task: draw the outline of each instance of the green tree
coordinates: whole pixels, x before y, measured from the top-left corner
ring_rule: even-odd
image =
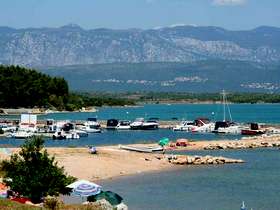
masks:
[[[50,157],[46,150],[43,149],[44,140],[40,137],[34,137],[26,141],[22,147],[20,152],[11,156],[10,160],[5,160],[1,162],[0,168],[4,175],[4,181],[13,191],[17,192],[21,195],[29,198],[36,203],[40,202],[42,198],[48,195],[55,196],[61,193],[66,194],[70,191],[65,187],[77,179],[64,173],[64,168],[58,166],[56,162],[54,156]]]

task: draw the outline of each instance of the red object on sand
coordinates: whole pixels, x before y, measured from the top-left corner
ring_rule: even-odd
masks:
[[[185,147],[189,144],[188,140],[184,139],[178,139],[176,142],[176,146]]]

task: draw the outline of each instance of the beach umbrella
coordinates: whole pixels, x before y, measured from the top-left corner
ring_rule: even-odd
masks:
[[[102,191],[100,194],[88,197],[88,201],[95,201],[104,199],[108,201],[111,205],[115,206],[121,203],[123,199],[121,196],[116,193],[109,191]]]
[[[168,144],[169,143],[169,139],[167,138],[163,138],[157,143],[161,146],[164,146]]]
[[[83,197],[87,197],[92,195],[96,195],[100,193],[101,191],[101,186],[98,185],[92,182],[90,182],[86,180],[79,180],[67,186],[68,188],[72,188],[73,190],[73,194],[79,196]]]

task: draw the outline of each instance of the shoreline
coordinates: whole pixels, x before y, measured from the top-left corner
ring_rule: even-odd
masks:
[[[121,105],[111,106],[106,105],[99,107],[88,107],[92,109],[90,109],[70,111],[64,110],[60,111],[42,112],[44,111],[37,112],[38,108],[1,108],[0,106],[0,110],[6,111],[9,110],[9,112],[0,113],[0,117],[7,116],[19,116],[20,114],[27,113],[39,115],[57,114],[70,113],[94,113],[98,112],[100,108],[137,108],[142,107],[145,105],[174,105],[178,104],[179,105],[183,104],[190,105],[207,105],[218,104],[222,104],[222,102],[220,101],[209,101],[211,100],[203,101],[199,101],[193,100],[195,101],[181,100],[160,100],[156,102],[154,101],[149,101],[139,102],[134,105],[129,105],[119,106]],[[229,102],[229,104],[237,104],[250,105],[254,104],[269,105],[274,105],[280,104],[280,102],[273,103],[265,102],[258,102],[254,103],[246,102],[243,103]],[[37,110],[33,112],[32,111],[32,110]],[[25,110],[30,110],[28,111]]]
[[[215,150],[222,149],[226,151],[228,149],[250,149],[266,147],[280,147],[280,136],[273,136],[264,138],[258,137],[249,139],[237,140],[201,141],[191,141],[187,147],[173,148],[166,148],[167,153],[165,155],[161,153],[138,153],[119,149],[118,145],[108,146],[101,146],[97,147],[98,154],[90,154],[88,148],[84,147],[69,148],[57,147],[45,147],[47,150],[50,156],[54,156],[59,166],[63,166],[67,173],[79,179],[85,179],[93,181],[110,180],[124,176],[132,176],[138,174],[160,172],[168,170],[178,169],[185,166],[177,166],[180,165],[211,165],[233,163],[242,163],[245,161],[239,160],[235,160],[228,158],[224,158],[222,163],[219,161],[224,157],[198,156],[191,156],[187,155],[187,151],[199,151],[206,150],[207,146],[211,150]],[[18,147],[16,148],[7,148],[0,150],[0,158],[1,160],[9,158],[10,154],[5,154],[7,150],[10,153],[16,153],[21,149]],[[131,144],[127,146],[143,147],[148,146],[154,146],[155,144]],[[186,155],[172,155],[168,153],[177,152],[178,151],[186,151]],[[176,156],[176,159],[168,159],[172,156]],[[224,145],[224,147],[221,146],[217,147],[217,145]],[[192,162],[188,162],[190,158]],[[197,162],[194,161],[198,158]],[[237,145],[235,147],[231,145]],[[241,148],[240,144],[243,145]]]

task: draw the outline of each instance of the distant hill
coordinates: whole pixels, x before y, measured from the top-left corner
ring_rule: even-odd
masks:
[[[69,82],[70,88],[74,90],[93,91],[145,91],[202,92],[218,92],[224,89],[229,91],[250,92],[255,92],[280,93],[280,64],[273,64],[267,65],[254,62],[221,60],[208,60],[206,61],[198,61],[190,63],[141,63],[129,64],[125,63],[107,64],[81,65],[41,68],[42,71],[53,76],[63,76]]]
[[[85,30],[76,25],[67,25],[59,28],[38,28],[16,29],[5,27],[0,27],[0,64],[16,64],[35,67],[40,66],[53,66],[76,65],[110,63],[172,62],[189,63],[204,60],[220,59],[264,63],[268,64],[280,61],[280,28],[264,26],[252,30],[242,31],[232,31],[217,27],[208,27],[180,26],[146,30],[134,29],[121,30],[103,29]]]

